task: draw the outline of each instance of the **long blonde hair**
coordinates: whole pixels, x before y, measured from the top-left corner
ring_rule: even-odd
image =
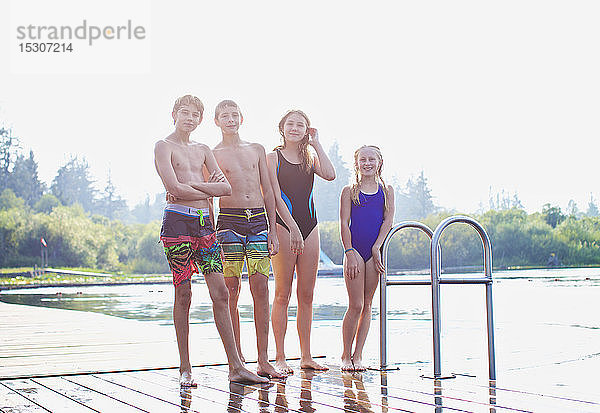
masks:
[[[377,169],[376,176],[376,182],[382,187],[384,195],[384,210],[388,210],[388,198],[387,187],[381,175],[382,170],[383,166],[383,158],[380,150],[377,146],[371,145],[363,145],[356,150],[354,154],[354,162],[355,182],[351,186],[351,196],[352,202],[356,205],[360,205],[359,195],[360,191],[359,187],[360,185],[360,176],[359,172],[358,161],[359,155],[361,150],[366,149],[372,149],[376,154],[379,160],[379,165]]]
[[[302,139],[299,144],[299,150],[301,161],[301,167],[306,173],[310,173],[312,169],[313,165],[313,160],[311,155],[308,149],[308,145],[309,137],[308,130],[310,127],[310,121],[308,117],[304,112],[300,110],[294,109],[295,110],[290,110],[283,116],[278,125],[279,132],[282,138],[282,144],[276,147],[275,150],[280,149],[284,149],[286,146],[286,140],[284,134],[284,126],[286,121],[289,116],[293,114],[297,114],[301,116],[305,119],[307,127],[307,131],[305,136]]]

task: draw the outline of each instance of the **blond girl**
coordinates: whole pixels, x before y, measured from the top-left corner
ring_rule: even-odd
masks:
[[[365,367],[362,362],[362,352],[370,325],[372,300],[378,284],[379,276],[384,270],[380,249],[393,223],[394,211],[394,195],[392,186],[386,185],[383,180],[381,174],[383,163],[381,152],[377,146],[361,146],[354,155],[355,183],[343,188],[340,201],[340,224],[341,238],[344,248],[343,272],[349,299],[349,304],[342,324],[343,347],[341,368],[345,371],[364,371]],[[354,351],[351,350],[354,342]]]

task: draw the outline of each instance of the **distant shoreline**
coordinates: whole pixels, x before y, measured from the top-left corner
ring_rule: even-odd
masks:
[[[60,280],[60,275],[56,274],[56,280],[48,279],[41,282],[35,282],[19,284],[4,284],[3,281],[19,276],[29,279],[34,278],[28,273],[19,272],[21,273],[8,273],[0,274],[0,292],[5,290],[26,289],[31,289],[51,287],[75,287],[98,286],[129,285],[160,284],[172,284],[171,274],[137,274],[133,277],[140,277],[136,280],[131,280],[132,276],[107,274],[103,276],[100,280],[78,281]],[[595,268],[599,266],[572,267],[563,266],[551,267],[516,267],[495,267],[493,271],[543,270],[549,270]],[[442,269],[444,274],[471,273],[482,271],[481,266],[470,266],[468,267],[451,267]],[[426,276],[430,273],[428,269],[422,269],[420,270],[393,270],[387,275],[411,275]],[[341,269],[319,270],[318,278],[341,278],[342,274]],[[98,275],[90,275],[89,278],[98,278]],[[198,283],[198,277],[191,282]],[[247,278],[247,274],[243,273],[243,278]],[[107,276],[110,276],[110,280],[106,280]],[[124,277],[122,281],[117,278]]]

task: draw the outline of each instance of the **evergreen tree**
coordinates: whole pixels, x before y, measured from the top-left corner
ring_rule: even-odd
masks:
[[[436,208],[433,202],[433,198],[431,194],[431,190],[429,189],[427,180],[424,175],[424,171],[421,171],[417,178],[414,180],[410,177],[407,183],[407,196],[411,199],[414,211],[417,218],[423,218],[435,212]]]
[[[117,194],[116,189],[112,181],[111,175],[109,170],[107,182],[101,198],[97,201],[97,212],[109,218],[109,219],[122,218],[128,211],[126,201],[121,196]]]
[[[63,205],[71,205],[78,202],[86,211],[90,212],[94,210],[96,191],[92,186],[93,182],[90,176],[89,165],[85,159],[79,160],[76,155],[63,166],[59,168],[57,174],[52,183],[51,187],[51,191]]]
[[[568,203],[567,210],[567,215],[571,216],[572,217],[579,218],[581,214],[575,201],[571,199]]]
[[[588,208],[586,214],[587,216],[592,217],[596,217],[600,215],[600,212],[594,198],[592,194],[590,194],[590,200],[588,204]]]
[[[423,170],[416,178],[409,178],[404,189],[399,186],[397,178],[394,178],[395,200],[395,207],[396,209],[395,220],[414,220],[424,218],[438,210],[433,201],[433,197]]]
[[[348,185],[351,175],[351,171],[347,168],[345,163],[339,152],[339,145],[335,140],[327,153],[336,171],[336,179],[333,181],[328,181],[318,178],[315,179],[315,205],[317,212],[319,221],[337,221],[339,218],[339,201],[340,195],[344,186]]]
[[[517,193],[515,192],[512,199],[512,203],[511,207],[513,208],[520,209],[524,209],[524,206],[519,198]]]
[[[19,142],[18,138],[12,135],[12,130],[1,127],[0,130],[0,190],[7,188],[9,177],[9,173],[16,157],[16,152]]]
[[[26,203],[30,206],[34,206],[37,201],[41,198],[46,188],[45,184],[40,181],[38,175],[38,165],[34,158],[33,150],[29,152],[29,158],[25,158],[22,154],[17,156],[14,166],[8,178],[8,182],[7,186],[12,189],[17,196],[25,200]]]
[[[524,207],[516,192],[511,197],[509,192],[508,192],[503,189],[501,191],[494,194],[490,186],[489,193],[489,210],[495,210],[500,211],[507,210],[512,208],[519,209],[523,209]]]

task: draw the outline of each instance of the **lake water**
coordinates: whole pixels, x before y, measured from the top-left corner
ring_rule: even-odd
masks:
[[[494,309],[496,344],[496,360],[499,383],[508,383],[511,387],[600,401],[596,375],[600,368],[600,268],[516,270],[494,272]],[[172,316],[173,286],[164,284],[120,286],[59,287],[5,291],[0,293],[0,300],[4,302],[102,313],[159,325],[173,335]],[[442,337],[442,371],[487,377],[487,348],[484,286],[480,285],[443,285],[441,293]],[[402,368],[413,369],[432,374],[431,287],[419,286],[388,286],[389,363]],[[314,298],[313,353],[327,356],[327,363],[338,363],[341,350],[341,322],[348,302],[343,278],[318,278]],[[212,310],[207,288],[199,277],[193,285],[193,300],[190,318],[192,324],[212,323]],[[251,297],[248,284],[244,281],[239,305],[242,324],[244,353],[251,358],[254,347],[253,329]],[[371,329],[365,348],[365,359],[375,368],[379,363],[379,295],[376,291]],[[295,327],[296,301],[293,294],[289,310],[290,321],[286,343],[290,345],[290,356],[299,355]],[[452,274],[447,277],[469,277],[475,274]],[[270,291],[273,298],[274,285],[271,279]],[[270,353],[274,355],[274,345],[270,343]]]

